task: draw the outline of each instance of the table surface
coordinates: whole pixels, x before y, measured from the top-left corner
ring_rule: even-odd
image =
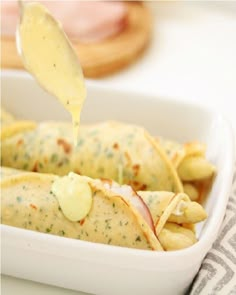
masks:
[[[178,100],[187,100],[206,104],[211,106],[227,116],[236,131],[236,118],[235,114],[236,96],[236,2],[190,2],[161,2],[148,2],[153,11],[155,22],[154,36],[150,47],[139,61],[127,69],[115,75],[96,82],[109,85],[115,88],[122,88],[145,93],[153,93],[157,96],[172,97]],[[2,275],[2,294],[7,295],[14,294],[37,295],[61,295],[82,295],[86,293],[72,291],[14,278]]]

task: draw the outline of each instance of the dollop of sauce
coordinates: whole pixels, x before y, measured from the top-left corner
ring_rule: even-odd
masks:
[[[38,3],[21,3],[21,18],[17,35],[17,44],[18,50],[21,54],[25,68],[33,75],[42,87],[57,98],[70,113],[72,117],[73,124],[74,142],[77,143],[81,109],[86,96],[86,91],[83,74],[76,54],[62,28],[61,24],[56,21],[45,7]]]
[[[57,178],[53,184],[51,189],[53,194],[57,199],[59,203],[61,209],[63,213],[69,220],[73,221],[77,221],[81,220],[87,216],[91,208],[92,204],[92,192],[91,188],[84,178],[72,172],[66,176]]]

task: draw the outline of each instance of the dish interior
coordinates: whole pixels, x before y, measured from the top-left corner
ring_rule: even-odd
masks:
[[[222,187],[226,187],[226,184],[223,185],[225,174],[230,175],[230,161],[232,156],[230,150],[231,149],[229,137],[230,132],[225,121],[210,110],[206,108],[189,104],[178,102],[174,100],[165,99],[139,94],[133,94],[116,90],[101,86],[97,83],[88,82],[87,85],[88,92],[86,101],[82,112],[81,123],[91,123],[108,120],[117,120],[129,123],[137,124],[145,127],[152,135],[156,135],[182,142],[186,142],[196,140],[206,143],[207,147],[207,159],[211,161],[216,167],[218,172],[212,189],[204,205],[209,216],[206,222],[203,222],[197,226],[197,235],[200,239],[209,234],[207,228],[212,227],[217,214],[220,213],[222,220],[227,200],[218,200]],[[70,120],[70,117],[58,101],[43,90],[26,74],[6,72],[2,77],[2,103],[5,108],[19,118],[31,119],[39,121],[48,120]],[[229,143],[228,146],[222,147],[222,140]],[[215,231],[219,229],[216,226]]]

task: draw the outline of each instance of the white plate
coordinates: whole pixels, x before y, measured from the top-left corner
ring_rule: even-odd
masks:
[[[224,215],[231,185],[233,166],[233,139],[231,130],[227,122],[218,114],[207,108],[168,99],[164,99],[127,92],[115,91],[109,87],[100,86],[88,82],[88,98],[83,111],[82,122],[94,122],[109,119],[114,119],[143,125],[154,135],[161,135],[181,141],[185,141],[197,139],[206,143],[208,158],[216,165],[218,172],[210,195],[206,204],[206,209],[209,215],[208,219],[199,230],[199,242],[190,248],[180,251],[164,253],[130,249],[86,242],[49,235],[2,225],[2,272],[9,275],[90,293],[113,295],[134,294],[138,295],[147,294],[151,295],[162,294],[183,294],[189,286],[197,272],[203,259],[216,237]],[[2,72],[2,103],[9,111],[22,118],[41,120],[50,119],[69,119],[68,115],[57,101],[39,88],[30,77],[15,72]]]

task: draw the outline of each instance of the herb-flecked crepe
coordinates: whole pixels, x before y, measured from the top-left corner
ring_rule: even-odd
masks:
[[[183,188],[176,171],[167,155],[157,142],[151,137],[145,129],[137,126],[112,121],[85,126],[81,126],[78,141],[75,149],[73,145],[72,128],[71,124],[67,123],[48,122],[37,124],[30,122],[16,122],[8,127],[6,127],[1,141],[2,165],[25,170],[44,173],[53,173],[59,175],[64,175],[72,171],[76,173],[94,178],[107,178],[112,179],[122,184],[129,184],[136,190],[163,190],[177,192],[181,192]]]
[[[178,194],[166,192],[143,192],[141,191],[137,194],[129,185],[120,185],[114,181],[102,180],[95,180],[88,177],[78,176],[82,178],[90,185],[93,196],[92,206],[87,216],[78,222],[70,221],[64,214],[56,198],[51,189],[54,182],[59,176],[46,174],[23,172],[8,168],[2,168],[1,194],[2,213],[2,223],[13,226],[61,236],[99,243],[149,250],[179,250],[193,245],[197,241],[192,225],[206,219],[206,214],[201,205],[191,201],[184,193]]]

